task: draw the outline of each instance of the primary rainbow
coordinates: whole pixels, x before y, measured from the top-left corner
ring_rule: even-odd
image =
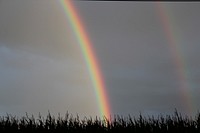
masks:
[[[188,114],[193,114],[195,109],[194,102],[192,99],[192,96],[190,92],[191,87],[188,80],[188,73],[187,75],[188,70],[186,64],[186,60],[185,62],[184,55],[182,50],[181,41],[181,33],[179,32],[178,25],[176,25],[175,18],[173,18],[173,14],[169,11],[171,11],[166,3],[158,2],[156,4],[161,22],[170,47],[174,62],[177,72],[177,76],[179,83],[179,87],[181,95],[180,95],[186,110]]]
[[[101,73],[97,59],[94,53],[95,53],[89,38],[87,33],[86,32],[85,28],[84,30],[84,25],[82,21],[78,15],[78,13],[74,6],[72,2],[72,0],[60,0],[60,2],[64,10],[66,16],[70,22],[70,23],[77,38],[81,49],[88,68],[93,85],[95,90],[98,103],[101,116],[103,116],[107,118],[110,118],[111,113],[108,99],[104,82]]]

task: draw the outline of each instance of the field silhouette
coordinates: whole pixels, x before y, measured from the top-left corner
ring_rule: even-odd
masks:
[[[36,119],[33,115],[28,117],[28,113],[27,115],[19,119],[15,116],[9,115],[0,117],[0,132],[3,133],[33,133],[116,133],[120,132],[125,133],[171,133],[175,132],[180,133],[200,133],[200,114],[199,112],[193,120],[191,117],[183,116],[175,110],[174,114],[165,116],[161,115],[155,118],[154,116],[144,117],[140,114],[137,118],[129,116],[127,117],[116,115],[109,120],[105,117],[101,119],[97,117],[95,118],[86,118],[80,119],[78,115],[74,117],[68,113],[66,113],[65,117],[61,119],[60,115],[56,118],[49,113],[46,118],[45,118],[40,115]]]

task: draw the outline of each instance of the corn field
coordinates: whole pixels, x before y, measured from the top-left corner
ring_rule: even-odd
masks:
[[[60,115],[56,118],[49,113],[45,118],[40,115],[36,119],[33,115],[31,116],[27,115],[19,119],[15,116],[9,115],[0,117],[0,133],[6,133],[4,132],[15,133],[119,133],[117,132],[126,133],[170,133],[174,132],[181,133],[200,133],[200,113],[198,113],[194,119],[186,116],[184,117],[179,113],[176,110],[173,115],[169,115],[163,116],[161,115],[155,118],[154,116],[148,117],[144,117],[141,115],[132,118],[131,116],[125,117],[116,115],[110,120],[105,118],[101,119],[96,117],[97,118],[86,118],[80,119],[78,115],[74,117],[68,113],[66,113],[65,117],[61,119]]]

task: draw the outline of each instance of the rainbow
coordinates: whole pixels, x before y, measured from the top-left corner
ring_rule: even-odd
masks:
[[[82,21],[81,20],[80,16],[78,16],[78,13],[74,6],[72,2],[72,0],[60,0],[60,2],[64,10],[66,16],[70,22],[71,25],[78,41],[81,49],[89,71],[90,77],[92,81],[96,93],[97,101],[98,103],[101,116],[105,117],[108,119],[109,119],[111,114],[110,107],[107,95],[106,88],[104,82],[99,66],[98,61],[95,55],[94,48],[93,48],[87,33],[85,29],[84,30],[84,25]]]
[[[183,101],[183,106],[185,106],[185,110],[190,114],[193,114],[195,109],[193,108],[196,106],[192,105],[195,103],[192,100],[192,96],[190,93],[190,89],[191,89],[190,85],[188,81],[188,77],[186,65],[186,61],[184,60],[184,56],[181,45],[181,34],[182,33],[178,32],[178,24],[177,26],[174,20],[176,19],[172,17],[174,16],[173,15],[168,8],[167,4],[166,4],[159,2],[157,3],[156,4],[156,8],[158,9],[159,17],[161,21],[163,28],[164,31],[166,35],[166,39],[168,40],[170,49],[173,57],[173,61],[177,70],[177,77],[179,82],[180,96]]]

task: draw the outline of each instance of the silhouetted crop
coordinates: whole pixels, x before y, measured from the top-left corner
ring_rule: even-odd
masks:
[[[200,133],[200,113],[198,113],[194,119],[190,118],[186,116],[184,117],[176,111],[173,115],[166,115],[165,117],[161,115],[155,118],[154,116],[148,117],[144,117],[140,114],[138,118],[133,118],[130,116],[126,117],[115,115],[110,121],[105,118],[101,119],[97,117],[93,119],[94,118],[85,118],[80,120],[79,116],[74,117],[68,113],[67,113],[63,119],[60,115],[56,118],[49,113],[46,118],[45,118],[40,115],[37,119],[32,116],[28,116],[26,113],[26,116],[19,119],[17,117],[9,115],[0,117],[0,133],[10,132],[17,133],[114,133],[118,132],[125,133],[170,133],[174,132],[181,133]]]

